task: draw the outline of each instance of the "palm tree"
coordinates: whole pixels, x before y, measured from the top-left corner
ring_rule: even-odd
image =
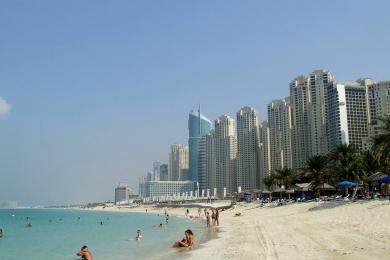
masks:
[[[339,144],[329,155],[331,162],[331,169],[336,175],[337,180],[348,180],[352,181],[357,182],[362,180],[364,176],[363,167],[363,161],[359,152],[354,145],[350,144]]]
[[[273,186],[274,184],[275,186],[275,176],[273,174],[269,174],[271,175],[268,175],[263,178],[263,182],[269,191],[271,191],[271,190]]]
[[[368,150],[363,153],[363,165],[362,163],[364,173],[367,177],[381,170],[380,158],[378,158],[378,155],[374,152],[372,150]]]
[[[308,158],[306,162],[307,167],[304,170],[304,171],[306,175],[309,179],[311,183],[311,185],[314,189],[316,193],[317,197],[319,197],[319,186],[320,186],[329,181],[330,178],[328,168],[329,164],[329,160],[327,156],[323,155],[315,155],[313,156]]]
[[[379,120],[384,124],[379,128],[379,134],[373,138],[373,150],[374,150],[376,154],[378,154],[383,169],[389,171],[390,161],[390,115],[387,115],[383,117]]]
[[[285,189],[288,189],[292,183],[293,183],[296,178],[296,176],[291,168],[283,167],[283,168],[275,170],[276,174],[275,178],[278,180],[280,185],[284,185]]]
[[[350,144],[339,144],[329,155],[331,162],[331,170],[333,171],[334,175],[338,181],[343,180],[348,180],[356,183],[362,181],[365,177],[363,169],[363,161],[361,156],[359,152],[354,145]],[[354,190],[353,197],[355,196],[357,190],[357,186]]]

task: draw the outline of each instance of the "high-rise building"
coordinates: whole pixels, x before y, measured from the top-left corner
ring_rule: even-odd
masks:
[[[260,126],[260,157],[260,175],[262,176],[266,176],[273,173],[271,167],[272,163],[271,156],[272,151],[271,148],[272,147],[271,142],[271,132],[268,121],[263,121]],[[260,186],[262,188],[263,184],[262,182]]]
[[[182,181],[187,180],[188,164],[188,146],[184,144],[173,144],[171,147],[171,151],[169,155],[168,174],[168,180],[171,181]]]
[[[269,126],[270,134],[269,139],[270,147],[269,162],[270,160],[269,169],[271,173],[276,169],[280,169],[284,167],[292,168],[292,142],[291,138],[292,130],[292,117],[290,101],[289,97],[279,100],[275,100],[268,104],[268,122],[267,126]]]
[[[202,115],[199,108],[198,112],[192,111],[189,114],[188,126],[189,134],[188,146],[189,148],[189,162],[188,179],[194,181],[198,181],[199,177],[199,167],[200,169],[199,160],[199,144],[203,136],[209,133],[212,127],[212,122],[203,115]]]
[[[168,181],[168,165],[166,164],[161,164],[160,167],[160,181]]]
[[[154,161],[153,164],[153,173],[152,180],[155,181],[159,181],[160,179],[160,170],[161,162],[157,161]]]
[[[146,174],[147,178],[146,176],[146,181],[152,181],[153,179],[153,173],[151,172],[147,172],[147,176]]]
[[[212,190],[217,187],[216,170],[216,161],[215,140],[215,130],[213,130],[208,134],[206,136],[206,166],[207,184],[202,186],[200,183],[201,189],[208,189]]]
[[[326,126],[327,122],[326,101],[327,97],[327,93],[326,88],[330,82],[334,82],[334,78],[331,72],[323,70],[315,70],[310,74],[309,79],[309,85],[310,101],[308,107],[308,111],[310,130],[311,155],[324,154],[328,152]]]
[[[215,156],[216,184],[217,192],[218,196],[223,197],[225,187],[227,193],[231,193],[237,190],[236,171],[237,144],[237,140],[234,131],[234,122],[232,118],[226,115],[221,115],[215,122],[214,141],[215,149]]]
[[[368,101],[368,136],[367,145],[370,146],[372,138],[378,134],[379,127],[381,127],[383,123],[379,119],[386,115],[390,115],[390,81],[384,81],[373,84],[369,84],[366,88]]]
[[[207,141],[206,136],[204,136],[200,139],[199,144],[199,149],[198,168],[198,178],[199,186],[200,190],[204,189],[204,190],[208,188],[208,184],[207,165]]]
[[[331,150],[336,146],[340,144],[352,144],[362,151],[366,149],[364,143],[368,136],[367,123],[367,113],[366,92],[365,87],[355,82],[344,83],[334,82],[327,87],[328,126],[327,128],[328,140],[328,149]]]
[[[129,189],[127,184],[122,182],[115,188],[115,204],[120,204],[118,205],[124,204],[128,204],[129,202]]]
[[[311,156],[312,152],[311,137],[311,127],[310,125],[311,121],[309,117],[309,106],[310,100],[309,81],[308,77],[304,76],[299,76],[290,82],[290,98],[292,113],[292,145],[293,151],[292,155],[293,161],[293,168],[300,169],[305,167],[307,158]]]
[[[237,185],[243,190],[249,190],[259,188],[262,182],[260,174],[259,155],[260,144],[259,141],[259,124],[258,113],[253,107],[242,107],[237,113],[237,176]]]

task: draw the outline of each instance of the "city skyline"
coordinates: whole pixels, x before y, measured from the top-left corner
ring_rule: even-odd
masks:
[[[273,100],[282,99],[289,95],[289,81],[300,75],[306,75],[318,69],[330,70],[338,79],[354,80],[368,76],[377,81],[389,79],[389,61],[390,28],[383,25],[390,23],[387,13],[390,4],[383,0],[370,3],[359,1],[334,2],[319,9],[309,1],[295,3],[257,3],[238,4],[233,2],[195,3],[173,2],[169,4],[119,3],[112,5],[80,3],[52,3],[48,1],[27,2],[23,5],[10,2],[1,4],[0,17],[3,28],[0,52],[2,59],[0,66],[0,199],[6,201],[17,201],[23,205],[75,203],[112,199],[112,188],[120,181],[126,181],[135,191],[139,178],[150,169],[153,159],[167,163],[169,148],[172,143],[187,143],[187,111],[200,103],[211,121],[223,114],[234,115],[241,106],[252,106],[259,112],[261,121],[267,118],[267,104]],[[365,19],[356,19],[357,15],[365,13]],[[22,192],[15,194],[16,187]]]

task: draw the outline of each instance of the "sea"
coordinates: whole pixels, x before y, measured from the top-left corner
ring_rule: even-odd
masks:
[[[40,260],[46,259],[55,260],[63,259],[70,260],[80,259],[76,254],[80,249],[85,244],[93,254],[95,260],[104,259],[178,259],[184,256],[171,247],[174,241],[184,238],[184,231],[189,228],[193,230],[197,243],[202,243],[210,239],[210,233],[202,221],[185,218],[183,209],[183,217],[171,216],[167,225],[163,215],[127,212],[113,212],[78,210],[50,209],[0,209],[0,226],[5,234],[0,240],[0,259],[5,260],[35,259]],[[139,228],[142,233],[142,237],[139,241],[135,240],[136,233]],[[163,228],[158,228],[152,226],[163,223]],[[25,226],[29,223],[33,224],[30,229]]]

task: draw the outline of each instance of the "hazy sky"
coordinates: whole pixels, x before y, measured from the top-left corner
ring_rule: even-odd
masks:
[[[307,74],[318,68],[330,69],[338,80],[353,80],[367,75],[377,80],[390,79],[390,1],[209,1],[68,1],[9,1],[0,2],[0,201],[17,201],[21,204],[30,205],[112,200],[114,187],[120,181],[127,181],[133,189],[137,188],[138,178],[152,168],[152,160],[167,161],[170,143],[187,141],[187,113],[201,103],[204,114],[213,120],[222,113],[235,117],[235,112],[243,105],[253,106],[260,111],[260,120],[266,119],[266,106],[269,101],[287,96],[289,81],[301,74]]]

